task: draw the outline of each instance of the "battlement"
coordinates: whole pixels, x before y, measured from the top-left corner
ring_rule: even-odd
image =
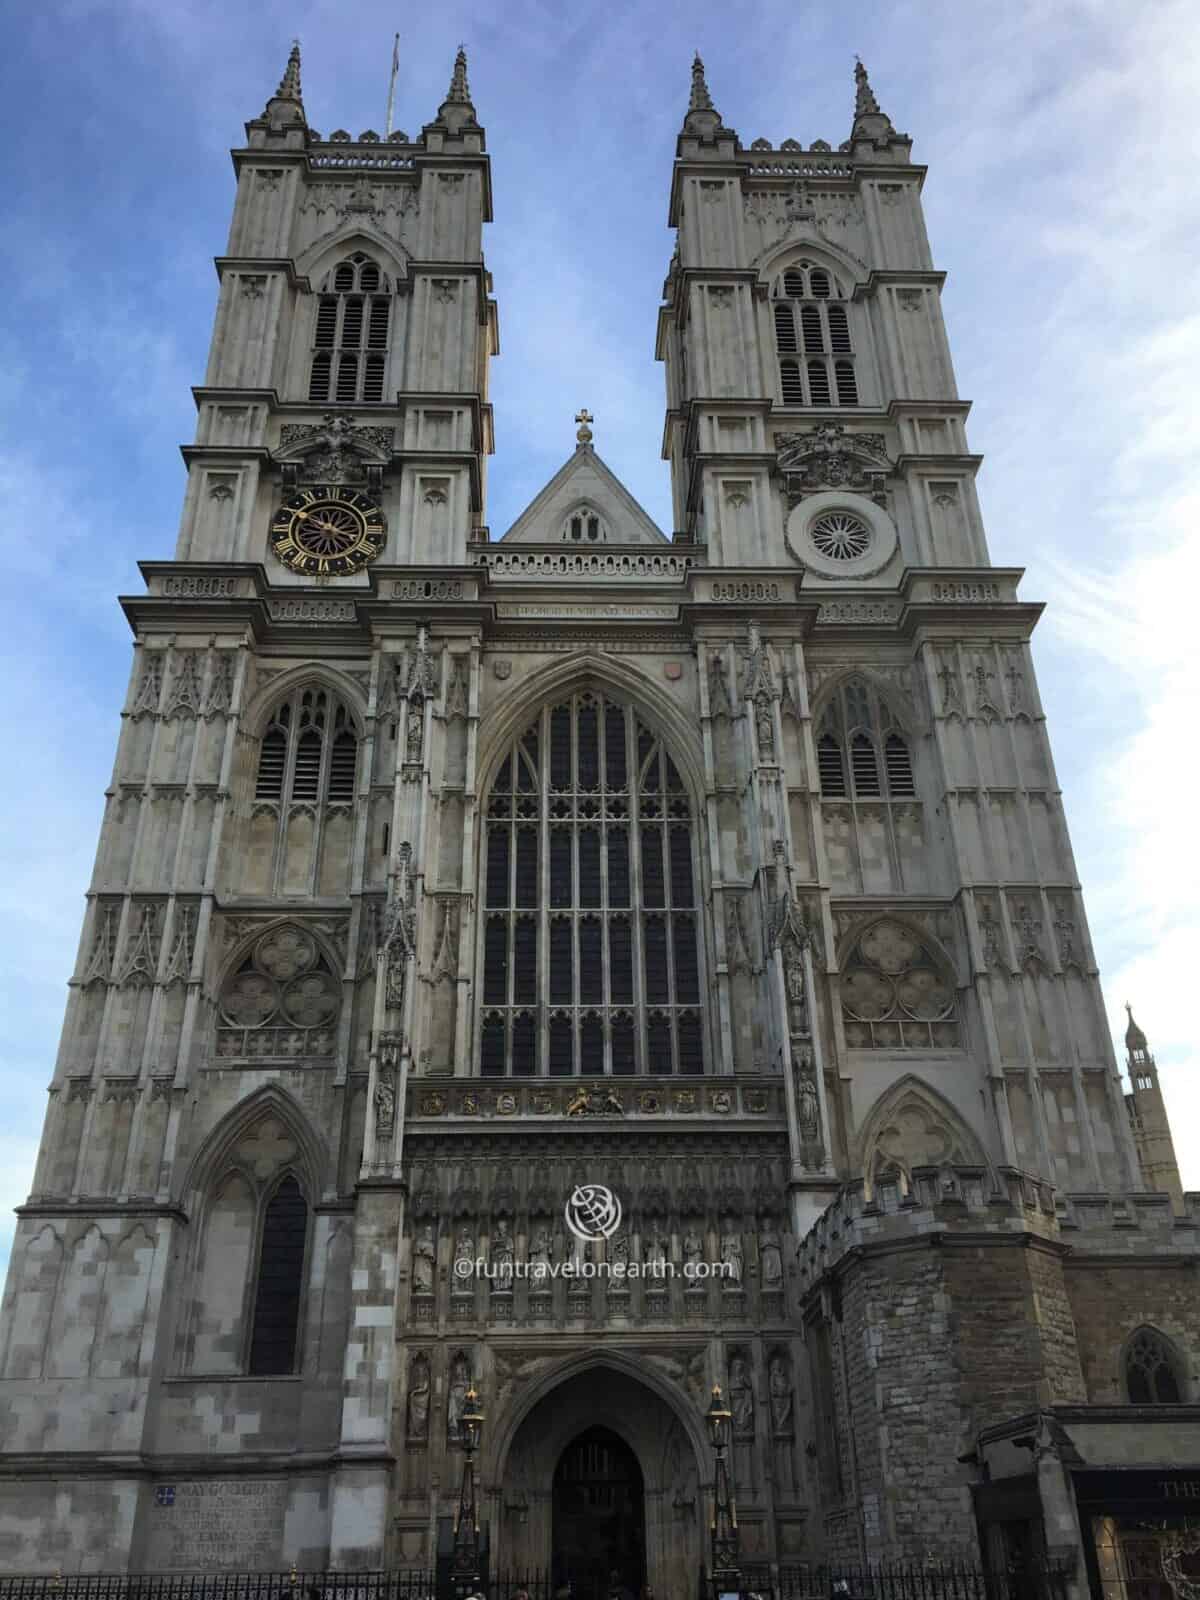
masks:
[[[1078,1254],[1138,1254],[1151,1250],[1186,1255],[1200,1248],[1200,1192],[1184,1195],[1185,1214],[1177,1215],[1166,1193],[1094,1194],[1060,1194],[1046,1181],[1014,1168],[947,1165],[915,1168],[907,1192],[894,1183],[878,1185],[870,1192],[863,1179],[846,1185],[814,1225],[799,1247],[798,1258],[805,1290],[854,1250],[897,1243],[914,1236],[985,1232],[997,1235],[1033,1233]]]

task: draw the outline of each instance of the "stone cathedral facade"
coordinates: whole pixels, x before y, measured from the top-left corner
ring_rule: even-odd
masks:
[[[486,1411],[478,1479],[493,1571],[541,1567],[584,1587],[598,1571],[684,1600],[706,1556],[713,1464],[701,1417],[714,1382],[729,1396],[742,1557],[752,1564],[976,1554],[1010,1562],[1083,1551],[1077,1584],[1131,1560],[1147,1505],[1166,1528],[1200,1489],[1196,1196],[1183,1196],[1146,1036],[1131,1030],[1128,1098],[1114,1056],[1028,647],[1041,606],[1018,598],[1019,571],[990,565],[920,199],[923,174],[859,70],[847,141],[745,145],[720,119],[697,60],[670,185],[671,254],[658,318],[675,528],[661,531],[597,455],[586,409],[568,460],[501,539],[485,525],[497,308],[481,242],[492,209],[489,159],[460,53],[445,103],[418,135],[319,133],[306,124],[296,50],[278,90],[246,132],[175,558],[145,561],[146,593],[122,599],[134,637],[132,673],[33,1192],[21,1210],[0,1335],[0,1567],[42,1572],[429,1567],[459,1491],[463,1400],[473,1382]],[[621,1203],[617,1231],[585,1241],[566,1225],[567,1197],[595,1184]]]

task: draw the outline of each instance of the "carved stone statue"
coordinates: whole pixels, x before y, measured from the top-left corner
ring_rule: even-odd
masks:
[[[410,701],[407,718],[405,760],[409,762],[420,762],[422,753],[424,713],[424,701],[418,697]]]
[[[424,1354],[418,1353],[413,1359],[410,1374],[407,1404],[406,1436],[409,1442],[427,1441],[428,1435],[431,1386],[429,1364]]]
[[[704,1287],[698,1271],[702,1262],[704,1245],[702,1235],[696,1226],[691,1225],[685,1233],[683,1241],[684,1270],[687,1288],[692,1289]]]
[[[414,1243],[412,1269],[413,1293],[430,1296],[434,1291],[436,1260],[436,1250],[433,1223],[425,1223]]]
[[[450,1442],[459,1442],[461,1438],[461,1421],[465,1408],[467,1395],[470,1385],[470,1375],[466,1356],[460,1352],[453,1360],[451,1365],[447,1404],[447,1437]]]
[[[786,1359],[781,1353],[775,1353],[770,1359],[768,1367],[768,1386],[772,1433],[790,1436],[793,1430],[793,1399],[790,1373]]]
[[[391,1138],[394,1130],[396,1095],[394,1079],[390,1070],[381,1064],[378,1068],[374,1096],[375,1124],[376,1138],[381,1141]]]
[[[734,1437],[752,1437],[754,1430],[754,1399],[749,1368],[745,1357],[739,1354],[732,1358],[729,1368],[729,1392]]]
[[[762,1288],[769,1291],[781,1288],[783,1281],[783,1270],[781,1246],[778,1230],[773,1222],[768,1219],[763,1225],[759,1238],[759,1252]]]
[[[474,1240],[470,1229],[465,1225],[460,1229],[456,1239],[452,1279],[452,1293],[468,1294],[473,1291]]]
[[[741,1234],[736,1230],[733,1218],[726,1218],[720,1244],[723,1271],[722,1282],[724,1289],[741,1289],[743,1282],[743,1247]]]
[[[821,1136],[819,1099],[815,1079],[811,1076],[798,1073],[796,1083],[797,1105],[797,1117],[801,1138],[808,1142],[818,1142]]]
[[[655,1274],[665,1277],[668,1257],[666,1242],[659,1226],[655,1223],[645,1247],[645,1264]]]
[[[554,1255],[554,1242],[550,1225],[540,1221],[534,1228],[529,1248],[530,1276],[534,1284],[548,1285],[550,1280],[550,1271]]]
[[[514,1246],[507,1219],[502,1216],[496,1221],[491,1243],[491,1293],[512,1293],[514,1277]]]

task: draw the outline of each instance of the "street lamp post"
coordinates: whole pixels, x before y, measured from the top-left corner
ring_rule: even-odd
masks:
[[[477,1392],[473,1386],[468,1391],[460,1422],[460,1437],[464,1454],[458,1511],[455,1524],[452,1569],[454,1586],[457,1596],[472,1593],[479,1588],[481,1580],[479,1568],[479,1527],[474,1468],[474,1455],[479,1444],[484,1417]]]
[[[715,1458],[713,1515],[711,1525],[711,1550],[712,1578],[716,1594],[731,1593],[740,1594],[739,1539],[736,1512],[726,1454],[730,1440],[731,1414],[722,1397],[720,1386],[714,1384],[711,1400],[705,1418]]]

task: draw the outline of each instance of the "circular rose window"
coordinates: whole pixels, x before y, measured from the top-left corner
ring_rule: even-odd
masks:
[[[828,559],[836,561],[852,561],[864,555],[870,547],[871,531],[861,519],[845,511],[828,511],[816,518],[810,527],[810,537],[817,550]]]

